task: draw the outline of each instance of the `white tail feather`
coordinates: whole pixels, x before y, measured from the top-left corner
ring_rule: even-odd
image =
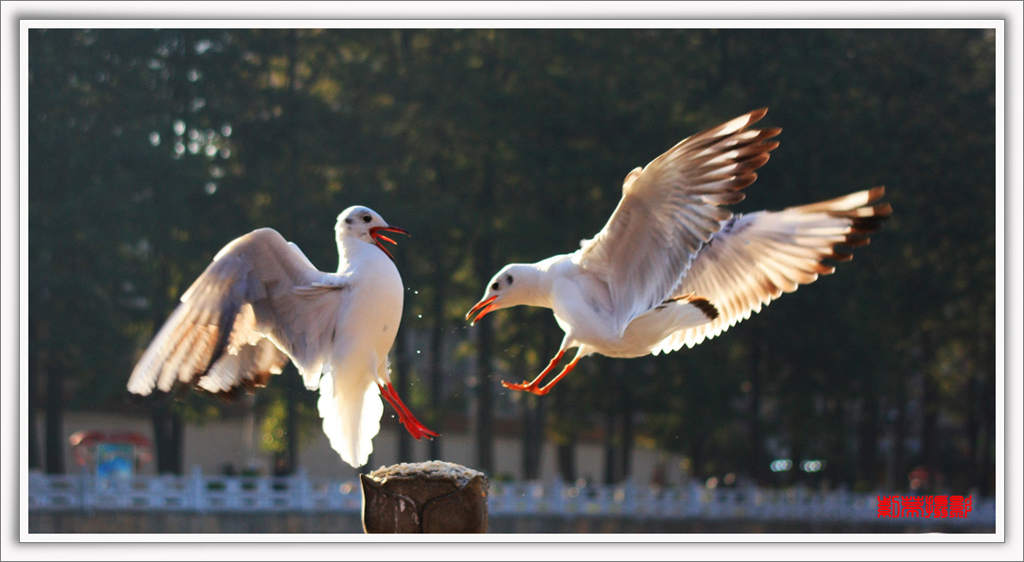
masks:
[[[375,384],[359,377],[355,384],[348,384],[343,387],[335,387],[336,377],[332,374],[326,374],[320,378],[320,397],[318,401],[318,409],[323,421],[323,430],[329,439],[331,446],[345,462],[357,468],[367,463],[369,456],[373,449],[372,439],[380,431],[380,422],[384,408],[378,389]]]

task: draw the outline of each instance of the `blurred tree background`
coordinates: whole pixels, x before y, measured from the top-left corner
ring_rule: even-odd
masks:
[[[909,470],[922,466],[952,489],[994,493],[996,369],[995,34],[970,29],[791,30],[598,30],[36,29],[29,32],[29,347],[30,467],[62,473],[61,419],[65,410],[125,410],[126,378],[139,354],[184,291],[225,243],[256,227],[271,226],[293,241],[324,271],[337,267],[332,225],[338,212],[354,203],[368,205],[414,234],[394,252],[409,292],[394,361],[400,393],[435,431],[475,415],[478,470],[494,469],[494,427],[511,419],[522,429],[524,474],[535,477],[542,439],[558,444],[558,468],[568,481],[581,476],[572,452],[579,435],[597,432],[606,440],[606,482],[629,476],[629,450],[640,442],[685,455],[691,475],[701,480],[729,472],[762,485],[814,484],[817,478],[855,489],[904,488]],[[620,198],[622,178],[686,136],[764,105],[771,109],[761,126],[783,126],[782,143],[736,210],[778,209],[884,184],[896,214],[852,262],[712,340],[670,355],[627,360],[592,357],[545,398],[506,392],[498,380],[531,378],[555,352],[562,335],[548,311],[521,308],[493,315],[468,331],[462,317],[500,266],[571,251],[601,228]],[[294,375],[277,377],[256,403],[283,472],[294,470],[300,433],[319,430],[314,398]],[[190,421],[236,413],[242,408],[195,396],[151,411],[161,472],[181,472],[182,426]],[[776,458],[827,459],[826,471],[770,471]],[[399,457],[411,461],[409,436],[402,432]],[[431,458],[442,458],[444,439],[431,443]]]

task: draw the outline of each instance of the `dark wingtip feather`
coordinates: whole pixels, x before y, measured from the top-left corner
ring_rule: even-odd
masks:
[[[876,232],[881,228],[887,217],[883,216],[874,216],[870,217],[862,217],[851,220],[851,234],[868,234]]]
[[[876,205],[873,209],[875,216],[882,217],[890,217],[893,211],[890,203],[884,203],[882,204]]]
[[[755,172],[749,172],[736,177],[732,184],[728,186],[728,190],[739,194],[739,191],[749,186],[755,182],[758,176]],[[745,198],[745,194],[742,194]]]
[[[740,168],[744,170],[753,170],[762,167],[770,158],[770,154],[767,152],[760,152],[753,156],[739,161],[741,165]]]
[[[754,110],[748,113],[748,125],[756,122],[760,120],[765,116],[768,111],[768,107],[763,107]]]
[[[718,308],[706,298],[702,297],[693,297],[689,302],[702,311],[709,320],[714,320],[718,318],[719,314]]]
[[[738,191],[732,191],[719,194],[714,196],[714,203],[720,205],[731,205],[737,203],[745,198],[745,193]]]
[[[866,237],[852,236],[848,236],[843,243],[845,245],[852,248],[865,246],[870,244],[870,238]]]

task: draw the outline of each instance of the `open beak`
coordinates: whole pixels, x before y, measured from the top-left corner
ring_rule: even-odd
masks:
[[[371,227],[369,233],[378,247],[394,261],[394,257],[382,243],[383,240],[392,244],[396,244],[396,242],[390,238],[379,233],[382,231],[398,233],[411,236],[406,230],[399,227],[391,226],[387,226],[383,227]]]
[[[466,315],[466,320],[470,320],[470,324],[473,325],[491,311],[495,309],[494,301],[498,298],[498,295],[494,295],[477,303]],[[474,314],[476,314],[476,318],[470,319]]]

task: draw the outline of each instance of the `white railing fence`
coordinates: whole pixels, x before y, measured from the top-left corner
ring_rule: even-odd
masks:
[[[309,477],[301,472],[291,477],[260,477],[204,475],[199,470],[188,476],[165,475],[124,478],[102,478],[91,474],[71,475],[31,474],[29,478],[29,508],[40,510],[149,510],[212,512],[251,511],[329,511],[358,513],[361,509],[361,490],[358,481],[339,482],[335,480]]]
[[[993,498],[973,498],[972,510],[963,517],[931,518],[878,518],[877,494],[840,491],[823,492],[806,489],[773,490],[750,487],[711,489],[696,486],[656,490],[632,485],[588,485],[582,488],[562,483],[518,482],[491,482],[488,509],[491,516],[544,515],[567,517],[592,516],[618,516],[630,518],[864,523],[956,527],[995,527],[996,504]],[[101,511],[282,512],[315,512],[360,513],[362,504],[360,482],[309,477],[301,472],[289,477],[256,477],[204,475],[198,470],[187,476],[140,476],[129,478],[99,478],[94,475],[49,475],[34,473],[29,476],[29,509],[37,511]]]

